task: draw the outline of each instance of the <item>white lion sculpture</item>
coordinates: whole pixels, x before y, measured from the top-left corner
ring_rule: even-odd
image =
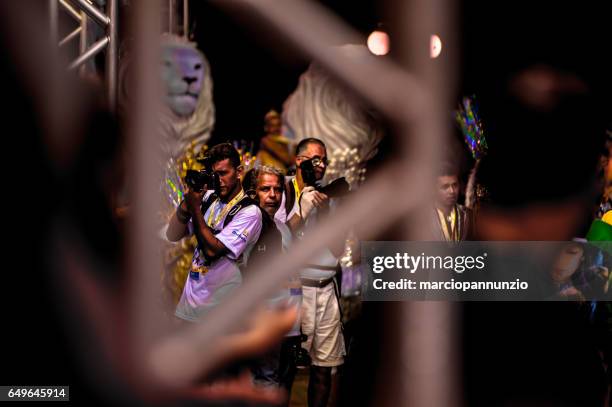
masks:
[[[205,144],[209,139],[214,126],[215,118],[215,108],[212,95],[213,83],[209,64],[203,53],[196,48],[196,44],[176,35],[166,33],[161,36],[161,67],[162,89],[164,100],[163,111],[159,118],[162,136],[162,151],[167,157],[178,161],[185,153],[192,143],[197,146]],[[130,76],[134,74],[130,67],[130,51],[126,49],[122,58],[120,69],[120,92],[119,97],[120,109],[123,114],[129,114],[130,107]]]
[[[209,64],[203,53],[198,50],[195,44],[175,35],[165,34],[162,38],[162,77],[164,81],[165,111],[161,118],[161,123],[163,127],[164,143],[163,150],[176,159],[183,155],[191,143],[202,145],[208,141],[214,125],[215,110],[212,95],[212,81]]]
[[[301,75],[297,89],[288,97],[283,106],[283,134],[296,143],[305,138],[312,137],[319,138],[326,144],[330,161],[326,176],[328,180],[344,176],[353,189],[362,181],[366,163],[376,154],[382,133],[372,114],[320,67],[314,63],[309,66],[306,72]]]

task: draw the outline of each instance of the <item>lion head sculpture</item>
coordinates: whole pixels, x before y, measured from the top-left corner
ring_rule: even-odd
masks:
[[[164,129],[165,141],[164,150],[169,153],[172,157],[177,158],[183,154],[191,143],[198,145],[206,143],[209,139],[214,125],[214,105],[212,97],[212,81],[209,64],[203,53],[196,48],[195,44],[175,35],[165,34],[162,38],[162,47],[161,51],[163,87],[167,110],[162,117],[162,125]]]
[[[165,104],[160,119],[162,138],[162,150],[167,157],[179,160],[185,153],[190,144],[200,145],[206,143],[209,139],[214,126],[215,116],[215,110],[212,94],[213,85],[209,63],[203,53],[196,48],[196,44],[182,37],[166,33],[161,36],[161,68],[162,90]],[[128,49],[122,56],[120,68],[120,92],[119,97],[120,109],[125,114],[129,114],[130,103],[129,90],[131,72]]]
[[[330,161],[326,175],[326,179],[330,180],[344,175],[353,188],[362,181],[366,163],[375,155],[382,136],[382,132],[372,112],[365,108],[343,87],[319,66],[313,63],[301,76],[296,90],[288,97],[283,106],[283,134],[295,143],[304,138],[313,137],[319,138],[326,144]],[[353,52],[361,50],[349,50]]]

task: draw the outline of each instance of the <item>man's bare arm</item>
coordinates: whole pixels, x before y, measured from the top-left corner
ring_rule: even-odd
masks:
[[[304,222],[303,221],[301,217],[296,213],[286,222],[286,224],[289,228],[292,233],[295,234],[302,227]]]
[[[166,236],[168,240],[174,242],[178,241],[187,235],[188,231],[187,226],[188,218],[186,218],[185,213],[188,212],[185,206],[184,200],[179,206],[174,214],[170,220],[168,227],[166,231]]]

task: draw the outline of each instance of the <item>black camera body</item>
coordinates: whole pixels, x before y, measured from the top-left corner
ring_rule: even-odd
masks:
[[[344,177],[341,177],[324,186],[320,186],[320,181],[316,181],[316,174],[311,160],[305,160],[299,165],[302,173],[302,178],[307,186],[313,186],[318,191],[325,194],[330,198],[337,198],[342,197],[349,193],[350,186]]]
[[[220,180],[218,175],[212,169],[212,163],[209,156],[205,156],[202,158],[196,160],[203,165],[203,169],[199,170],[187,170],[187,172],[184,180],[186,185],[192,190],[198,192],[202,192],[205,186],[209,190],[214,190],[217,195],[220,195]]]
[[[219,177],[216,173],[203,169],[201,170],[188,170],[185,178],[185,182],[188,187],[192,190],[197,192],[201,192],[206,185],[207,189],[212,189],[216,191],[220,189],[220,182]]]

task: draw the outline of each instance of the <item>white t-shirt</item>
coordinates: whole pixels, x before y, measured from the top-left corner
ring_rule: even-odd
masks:
[[[257,241],[261,232],[262,224],[261,212],[254,204],[239,210],[227,226],[223,227],[226,215],[219,222],[215,229],[219,231],[215,236],[228,250],[227,254],[211,262],[206,260],[197,246],[195,250],[192,261],[192,267],[208,266],[208,272],[204,274],[191,271],[188,276],[182,295],[176,308],[175,315],[180,318],[195,322],[211,309],[218,304],[234,289],[242,282],[239,265],[246,261],[250,252]],[[209,206],[204,216],[204,221],[208,220],[211,213],[214,220],[227,204],[217,201]],[[190,234],[194,234],[191,220],[188,225]],[[209,197],[212,191],[207,191],[203,198],[203,202]],[[236,205],[230,212],[236,211]]]
[[[338,259],[334,256],[328,248],[324,248],[315,256],[310,264],[326,267],[336,267],[338,263]],[[332,277],[336,274],[335,270],[322,269],[313,267],[306,267],[300,271],[301,278],[317,279],[327,279]],[[281,205],[275,215],[275,220],[285,223],[296,213],[299,211],[299,204],[296,199],[293,206],[287,215],[285,208],[286,191],[282,194]],[[315,228],[317,224],[317,210],[313,209],[306,221],[301,231],[302,233],[298,233],[298,239],[300,235],[307,235],[309,229]],[[331,211],[333,211],[335,204],[333,200],[330,200]],[[292,182],[293,177],[286,177],[288,182]]]

